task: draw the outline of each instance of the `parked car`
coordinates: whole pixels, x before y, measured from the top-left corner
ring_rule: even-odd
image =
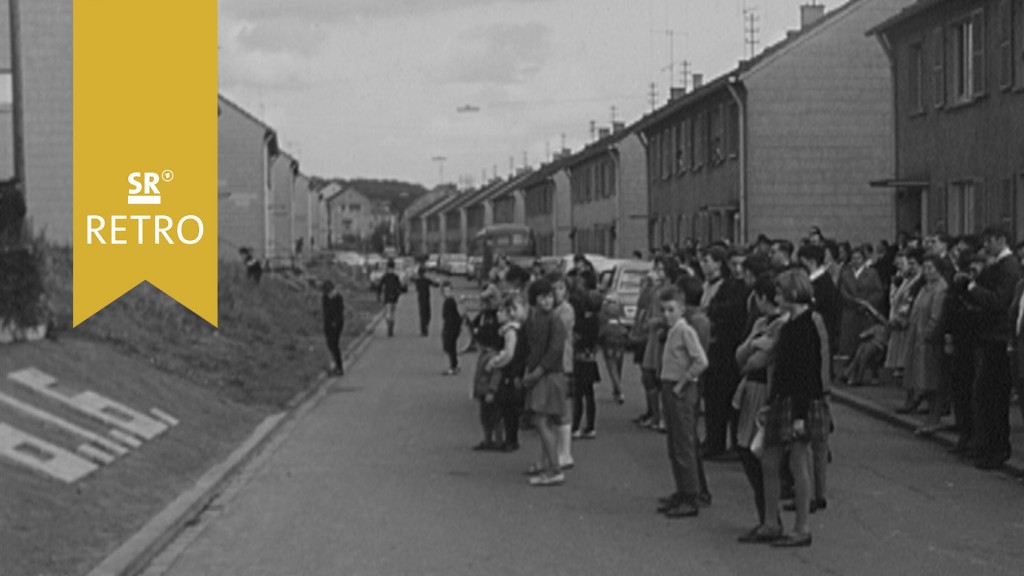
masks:
[[[427,270],[432,272],[439,270],[440,260],[440,256],[436,253],[432,253],[427,256],[423,263]]]
[[[335,254],[335,262],[339,264],[355,267],[363,266],[367,259],[362,255],[356,252],[350,251],[343,251]]]
[[[459,254],[450,254],[446,256],[443,271],[450,275],[461,276],[465,276],[469,275],[469,270],[468,259],[466,255],[461,253]]]
[[[630,328],[635,322],[637,311],[637,305],[643,280],[653,267],[653,263],[649,261],[631,260],[607,260],[611,267],[600,274],[600,284],[605,291],[603,310],[609,322],[621,324]]]
[[[479,278],[483,262],[483,257],[479,255],[470,255],[467,259],[467,276],[473,278]]]

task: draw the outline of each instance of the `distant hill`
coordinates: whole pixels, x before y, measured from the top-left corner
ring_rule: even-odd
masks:
[[[422,196],[427,193],[428,189],[418,184],[395,180],[386,180],[357,178],[348,180],[340,178],[329,179],[315,178],[313,182],[315,187],[325,185],[329,182],[336,182],[344,188],[354,187],[360,192],[373,200],[390,202],[393,211],[399,213]]]

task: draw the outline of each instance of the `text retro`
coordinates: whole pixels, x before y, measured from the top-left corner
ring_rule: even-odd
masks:
[[[86,236],[87,244],[92,245],[95,240],[98,244],[125,245],[130,243],[139,245],[154,244],[176,244],[175,239],[179,243],[189,245],[198,243],[203,238],[204,226],[202,219],[195,215],[186,215],[177,220],[170,216],[158,214],[122,214],[106,216],[92,214],[87,216]],[[129,184],[127,200],[128,205],[160,205],[162,201],[158,184],[162,182],[171,182],[174,178],[174,173],[169,169],[162,172],[131,172],[127,178]]]

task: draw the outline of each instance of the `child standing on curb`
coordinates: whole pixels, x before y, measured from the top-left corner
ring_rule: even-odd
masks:
[[[531,284],[528,290],[532,310],[524,329],[529,348],[523,382],[527,392],[526,407],[531,412],[540,439],[542,454],[541,460],[530,467],[527,473],[531,476],[530,484],[534,486],[552,486],[562,484],[565,479],[560,467],[557,440],[557,430],[565,410],[566,394],[563,370],[563,352],[567,335],[564,326],[554,313],[554,291],[550,283],[545,280],[539,280]]]
[[[443,348],[449,359],[449,369],[444,372],[445,375],[454,375],[459,373],[460,369],[457,353],[457,339],[462,326],[462,318],[455,298],[452,293],[452,287],[450,282],[446,281],[441,284],[442,295],[444,299],[442,314],[443,325],[442,330],[442,342]]]
[[[683,317],[685,306],[683,295],[673,287],[663,291],[659,298],[666,324],[670,327],[663,350],[660,374],[662,401],[662,407],[667,424],[667,440],[669,459],[675,483],[675,492],[663,500],[659,511],[670,518],[696,517],[699,512],[698,501],[701,490],[697,466],[698,443],[696,437],[697,406],[699,401],[698,380],[708,364],[707,356],[700,343],[696,332]]]

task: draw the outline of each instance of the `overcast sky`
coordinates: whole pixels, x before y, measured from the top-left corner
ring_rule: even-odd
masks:
[[[658,106],[665,102],[669,84],[670,40],[674,40],[675,84],[680,86],[684,60],[708,79],[730,70],[745,55],[743,7],[757,8],[760,47],[774,43],[799,26],[799,6],[808,0],[293,0],[220,0],[220,91],[276,128],[281,146],[298,157],[303,173],[322,176],[396,178],[434,186],[439,181],[439,165],[432,158],[444,156],[444,180],[454,182],[463,174],[479,184],[483,171],[507,176],[511,157],[521,167],[524,153],[534,167],[563,144],[576,151],[589,140],[591,119],[609,126],[614,105],[617,119],[631,123],[650,110],[650,83],[656,83]],[[818,1],[831,10],[843,0]],[[465,104],[480,108],[477,112],[457,112]]]

